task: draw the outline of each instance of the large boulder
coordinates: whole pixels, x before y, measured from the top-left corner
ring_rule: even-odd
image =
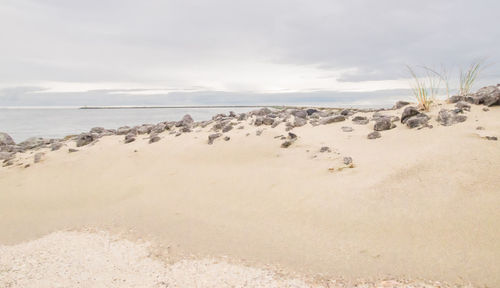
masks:
[[[326,117],[320,121],[320,124],[324,125],[333,123],[338,122],[345,121],[346,117],[342,115],[338,115],[336,116]]]
[[[378,118],[375,120],[374,129],[376,131],[380,131],[389,130],[395,128],[396,126],[393,122],[392,124],[391,118],[387,117],[380,117],[382,118]]]
[[[87,145],[91,143],[95,140],[94,134],[90,133],[83,133],[79,135],[78,134],[76,141],[76,146],[79,147]]]
[[[456,112],[456,111],[444,109],[441,109],[438,114],[437,119],[438,123],[444,126],[450,126],[454,124],[459,123],[466,121],[467,117],[467,116],[461,114]]]
[[[0,132],[0,146],[13,145],[15,145],[15,143],[11,136],[6,133],[2,132]]]
[[[405,124],[407,120],[408,119],[413,116],[420,114],[420,112],[417,108],[413,106],[409,106],[404,109],[401,116],[401,123]]]

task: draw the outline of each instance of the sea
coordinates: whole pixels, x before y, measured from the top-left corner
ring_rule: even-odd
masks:
[[[131,126],[143,124],[154,124],[165,121],[179,121],[185,114],[190,114],[195,121],[209,120],[213,116],[219,113],[223,113],[227,114],[231,111],[238,113],[246,112],[260,108],[258,107],[198,107],[194,108],[186,107],[152,108],[125,108],[115,107],[112,109],[81,109],[81,107],[0,107],[0,132],[8,133],[12,137],[16,143],[23,141],[31,137],[54,138],[61,138],[65,136],[89,131],[92,127],[103,127],[109,129],[115,129],[122,126]]]

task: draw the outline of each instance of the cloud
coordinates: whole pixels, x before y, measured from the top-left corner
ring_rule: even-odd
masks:
[[[66,87],[91,89],[129,89],[206,90],[259,93],[281,91],[298,92],[341,90],[378,90],[380,85],[393,89],[403,88],[401,79],[407,77],[404,64],[438,66],[442,64],[452,68],[463,66],[479,58],[488,57],[489,63],[497,63],[500,38],[498,14],[500,2],[484,0],[479,2],[463,1],[425,0],[412,2],[391,0],[369,1],[316,0],[312,1],[259,0],[249,1],[219,0],[184,1],[178,0],[159,1],[105,0],[66,1],[4,0],[0,5],[0,33],[3,39],[0,48],[0,87],[35,85],[56,91]],[[494,79],[500,74],[498,66],[493,65],[484,76]],[[387,81],[375,85],[373,81]]]

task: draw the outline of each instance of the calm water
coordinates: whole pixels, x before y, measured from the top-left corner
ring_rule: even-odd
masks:
[[[164,121],[172,121],[179,120],[186,114],[190,114],[195,121],[207,120],[217,113],[227,113],[232,110],[236,113],[247,112],[258,108],[166,108],[144,109],[88,109],[66,108],[7,108],[0,108],[0,132],[5,132],[12,136],[16,142],[20,142],[30,137],[59,138],[64,136],[88,131],[93,127],[117,128],[126,125],[130,126],[148,123],[153,124]]]

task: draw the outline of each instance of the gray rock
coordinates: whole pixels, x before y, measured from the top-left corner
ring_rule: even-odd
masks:
[[[497,141],[499,139],[495,136],[485,136],[486,139],[489,140]]]
[[[333,123],[338,122],[344,121],[346,119],[345,116],[341,115],[336,115],[338,116],[333,116],[325,118],[320,121],[320,124],[324,125]]]
[[[246,113],[242,113],[238,115],[237,120],[239,121],[243,121],[248,119],[248,115]]]
[[[477,130],[485,130],[485,128],[481,126],[477,126],[476,129]]]
[[[297,135],[291,132],[289,132],[288,135],[288,139],[295,141],[298,137],[297,136]]]
[[[293,141],[288,140],[284,141],[281,145],[281,148],[287,148],[292,145]]]
[[[307,124],[307,120],[305,118],[297,117],[297,115],[294,119],[294,121],[293,126],[295,127],[299,127],[303,126]]]
[[[410,104],[409,102],[405,101],[397,101],[393,107],[391,108],[394,109],[399,109],[405,106]]]
[[[369,123],[369,121],[367,117],[361,116],[355,116],[352,120],[353,123],[360,125],[365,125]]]
[[[489,110],[489,109],[485,107],[482,109],[484,112],[488,112]]]
[[[271,125],[273,124],[275,120],[273,118],[269,117],[264,117],[263,120],[263,124],[266,125]]]
[[[229,136],[225,136],[223,139],[225,140],[223,141],[229,141],[230,139],[230,137]]]
[[[306,110],[307,115],[311,116],[312,115],[316,113],[317,112],[319,111],[316,109],[310,108]]]
[[[52,143],[50,147],[51,151],[56,151],[60,149],[63,145],[63,144],[59,142],[55,142],[53,143]]]
[[[353,130],[353,128],[351,127],[344,126],[341,128],[343,132],[352,132]]]
[[[324,147],[321,147],[319,151],[320,153],[324,153],[326,152],[330,153],[331,151],[330,147],[326,146],[322,146]]]
[[[260,116],[264,116],[269,114],[273,112],[268,108],[265,107],[258,110],[250,112],[254,115]]]
[[[280,120],[275,120],[271,126],[271,128],[275,128],[276,127],[283,122],[279,121]]]
[[[121,127],[116,130],[116,134],[119,135],[127,135],[131,130],[132,129],[128,126],[124,126],[122,127]]]
[[[381,118],[377,118],[375,123],[374,126],[374,130],[376,131],[380,131],[389,130],[394,128],[397,126],[393,123],[392,123],[391,119],[387,117],[379,117]]]
[[[36,137],[32,137],[18,144],[21,146],[25,149],[30,149],[39,148],[49,142],[45,140],[46,139]]]
[[[233,129],[233,126],[231,125],[226,125],[222,128],[222,132],[224,133],[228,132]]]
[[[447,110],[445,109],[441,109],[438,114],[437,119],[438,123],[444,126],[450,126],[454,124],[459,123],[466,121],[467,117],[467,116],[458,114],[454,111]]]
[[[40,152],[38,154],[37,152],[34,156],[34,163],[39,163],[42,159],[45,154],[46,153]]]
[[[461,110],[466,111],[470,111],[471,107],[470,104],[467,103],[463,101],[460,101],[456,103],[455,107]]]
[[[125,144],[133,142],[136,140],[136,135],[132,133],[130,133],[126,135],[124,139],[124,142]]]
[[[158,134],[163,132],[167,129],[167,125],[164,123],[159,123],[155,125],[151,128],[151,129],[150,133],[154,133]]]
[[[143,125],[136,127],[135,128],[138,134],[149,134],[154,126],[150,124],[143,124]]]
[[[407,119],[413,116],[420,114],[419,110],[417,108],[413,106],[408,106],[410,107],[406,107],[402,113],[401,119],[401,123],[405,124]]]
[[[407,127],[412,128],[414,128],[422,126],[426,126],[430,118],[425,114],[424,113],[420,113],[416,115],[406,119],[405,123]]]
[[[381,137],[381,136],[380,132],[376,131],[369,133],[367,136],[368,139],[376,139]]]
[[[83,133],[79,135],[78,136],[76,140],[76,146],[79,147],[87,145],[93,142],[95,139],[93,135],[94,134],[88,133]]]
[[[352,157],[344,157],[343,159],[343,163],[346,165],[352,164],[353,160],[352,161]]]
[[[263,132],[265,130],[262,129],[260,129],[256,131],[256,136],[260,136]]]
[[[13,158],[15,154],[16,153],[6,152],[0,152],[0,160],[9,160]]]
[[[263,123],[263,117],[257,117],[254,122],[254,125],[257,126],[261,126]]]
[[[11,145],[15,145],[15,143],[11,136],[6,133],[2,132],[0,132],[0,146]]]
[[[181,133],[188,133],[193,131],[189,128],[191,127],[185,126],[184,126],[179,129],[179,133],[177,134]],[[177,136],[179,135],[175,135]]]
[[[105,128],[101,127],[93,127],[90,131],[90,133],[94,133],[101,134],[106,132],[107,130]]]
[[[221,136],[223,135],[220,133],[214,133],[216,134],[212,134],[208,136],[208,144],[213,144],[214,140],[220,137]]]
[[[78,152],[79,150],[73,148],[69,148],[68,151],[70,153]]]
[[[301,110],[300,109],[293,111],[291,114],[297,118],[297,117],[300,118],[305,118],[303,119],[307,118],[308,114],[305,110]]]
[[[184,115],[181,121],[181,126],[188,127],[192,126],[192,125],[194,122],[193,118],[188,114]]]

